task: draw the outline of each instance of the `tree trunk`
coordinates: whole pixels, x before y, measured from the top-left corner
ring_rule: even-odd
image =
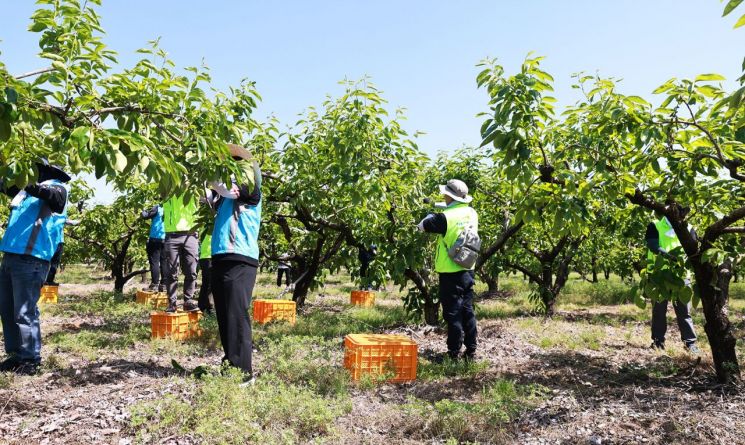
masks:
[[[729,260],[718,267],[705,263],[693,264],[696,275],[696,282],[700,291],[702,305],[705,317],[705,323],[704,327],[711,347],[717,378],[721,383],[730,383],[739,382],[741,378],[739,364],[736,353],[736,338],[731,324],[728,317],[728,310],[729,284],[732,274],[732,265]]]
[[[484,272],[479,273],[479,278],[488,286],[487,294],[496,294],[499,290],[499,273],[494,278],[488,274]]]
[[[603,269],[604,277],[606,281],[610,279],[610,269],[606,268]]]
[[[593,283],[597,283],[598,281],[597,266],[597,258],[594,256],[592,256],[591,261],[592,282]]]
[[[438,301],[432,299],[428,290],[425,295],[424,316],[425,323],[432,326],[435,326],[439,324],[439,305]]]
[[[309,292],[314,279],[318,272],[321,264],[316,261],[311,261],[309,262],[304,259],[299,261],[297,267],[299,275],[296,279],[295,286],[293,292],[293,301],[295,301],[298,307],[304,306],[306,298]]]
[[[540,296],[545,308],[545,314],[548,318],[554,315],[554,308],[556,296],[552,289],[553,278],[552,269],[552,262],[545,262],[541,264],[541,281],[539,284],[539,288]]]

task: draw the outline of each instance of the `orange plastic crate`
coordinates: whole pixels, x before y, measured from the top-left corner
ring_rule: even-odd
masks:
[[[256,323],[266,323],[274,321],[286,321],[292,324],[296,323],[296,302],[289,300],[263,299],[257,299],[253,301],[253,318]]]
[[[58,301],[58,286],[48,286],[46,285],[41,288],[41,291],[39,301],[41,303],[52,304],[56,304]]]
[[[387,380],[393,382],[402,382],[415,380],[416,376],[418,357],[418,347],[416,342],[404,335],[365,334],[350,334],[345,337],[344,342],[345,347],[344,366],[351,372],[353,380],[359,380],[362,375],[382,375],[389,374],[393,376]]]
[[[136,293],[136,301],[137,303],[146,305],[152,308],[157,310],[161,309],[165,309],[168,305],[168,298],[166,292],[152,292],[148,291],[138,290]]]
[[[374,306],[375,302],[375,294],[371,291],[355,290],[351,292],[351,305],[357,305],[367,307]]]
[[[169,313],[157,311],[151,313],[151,338],[170,338],[178,340],[183,340],[188,338],[200,336],[203,332],[199,326],[199,321],[202,315],[201,311],[189,312],[181,312]]]

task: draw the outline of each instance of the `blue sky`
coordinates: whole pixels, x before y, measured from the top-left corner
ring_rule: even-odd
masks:
[[[106,0],[99,10],[107,35],[104,42],[118,52],[121,64],[130,65],[136,58],[134,51],[156,36],[180,67],[200,64],[203,59],[211,67],[214,82],[218,89],[237,84],[245,77],[255,80],[264,100],[256,113],[259,118],[275,113],[284,126],[295,122],[300,111],[311,105],[319,105],[327,93],[339,93],[338,80],[369,75],[393,107],[407,108],[407,130],[426,132],[417,142],[428,154],[479,143],[479,112],[486,110],[487,96],[475,87],[476,63],[487,56],[497,57],[509,72],[514,72],[529,51],[548,57],[543,67],[556,78],[556,96],[564,105],[577,99],[571,85],[571,74],[579,71],[623,78],[622,91],[648,97],[653,89],[671,77],[690,77],[700,73],[718,72],[732,81],[738,77],[745,52],[745,29],[732,30],[736,17],[721,18],[723,6],[718,0],[633,0],[413,1],[268,1]],[[21,73],[44,66],[37,56],[37,35],[25,31],[35,7],[33,0],[0,0],[5,3],[0,31],[0,56],[13,73]]]

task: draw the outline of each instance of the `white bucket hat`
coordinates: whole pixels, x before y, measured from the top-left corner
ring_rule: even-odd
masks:
[[[446,185],[439,185],[439,189],[441,194],[446,195],[452,198],[453,200],[464,203],[470,203],[474,197],[468,195],[468,187],[463,181],[456,179],[452,179],[447,181]]]

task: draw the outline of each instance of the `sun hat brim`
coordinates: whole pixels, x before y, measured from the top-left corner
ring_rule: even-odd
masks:
[[[231,156],[236,157],[246,160],[252,159],[252,155],[249,149],[246,148],[239,145],[228,143],[227,145]]]
[[[446,195],[452,198],[453,200],[464,203],[469,203],[473,200],[473,196],[467,195],[464,197],[460,197],[450,192],[446,185],[439,185],[439,189],[441,194]]]

